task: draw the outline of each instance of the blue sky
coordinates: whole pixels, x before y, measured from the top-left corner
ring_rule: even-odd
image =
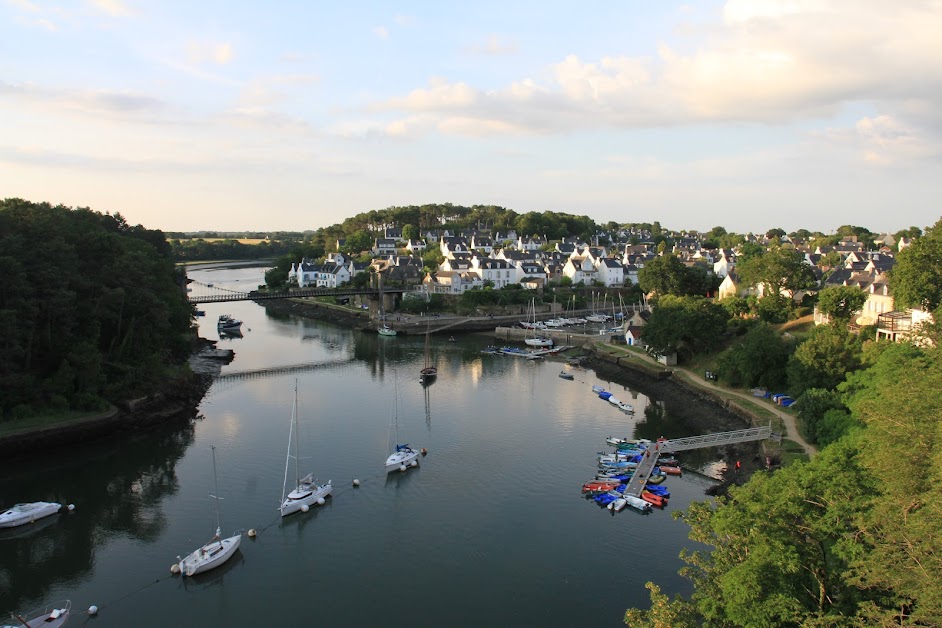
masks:
[[[833,0],[738,0],[686,3],[648,0],[609,2],[344,3],[93,0],[51,3],[34,0],[0,0],[0,195],[122,213],[132,223],[165,230],[314,230],[371,209],[421,203],[498,204],[519,212],[551,210],[591,216],[598,222],[661,222],[665,227],[759,232],[774,227],[828,231],[847,223],[885,232],[937,222],[942,184],[942,3],[937,1]]]

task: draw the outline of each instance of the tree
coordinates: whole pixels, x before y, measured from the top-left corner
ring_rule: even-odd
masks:
[[[712,274],[700,267],[687,268],[675,255],[661,255],[645,263],[638,273],[638,284],[645,293],[654,293],[658,296],[669,295],[681,296],[690,295],[697,295],[702,296],[715,291],[719,284],[717,280]]]
[[[444,256],[438,247],[433,247],[425,250],[422,254],[423,266],[426,272],[436,272],[439,266],[444,260]]]
[[[867,499],[858,523],[860,548],[851,565],[850,583],[882,594],[880,598],[863,611],[863,625],[942,626],[942,589],[939,585],[942,572],[942,536],[939,525],[942,515],[942,488],[939,483],[941,446],[939,418],[942,414],[942,350],[938,347],[922,349],[901,343],[889,346],[870,369],[852,374],[842,389],[853,416],[865,426],[861,433],[863,451],[881,451],[881,456],[864,455],[860,459],[861,473],[871,477],[877,490]]]
[[[804,391],[796,400],[795,406],[800,420],[799,426],[803,436],[811,442],[818,442],[819,428],[827,411],[836,409],[846,410],[840,395],[836,390],[820,388],[811,388]]]
[[[717,346],[726,327],[728,316],[724,308],[711,300],[701,297],[678,297],[669,295],[660,299],[648,322],[642,329],[642,339],[656,352],[662,354],[678,353],[687,356],[703,351],[708,351]]]
[[[932,312],[938,311],[942,302],[942,218],[931,227],[927,228],[924,235],[898,253],[894,267],[890,272],[889,280],[897,308],[919,308]]]
[[[766,237],[770,240],[777,240],[786,235],[786,233],[783,229],[779,228],[773,228],[766,233]]]
[[[360,230],[348,236],[344,245],[344,252],[353,255],[359,255],[362,251],[371,249],[374,243],[374,238],[368,231]]]
[[[103,400],[119,401],[136,394],[153,392],[176,376],[189,351],[192,309],[182,289],[183,273],[174,267],[171,249],[162,232],[128,224],[120,215],[103,214],[90,210],[8,199],[0,202],[0,322],[5,330],[0,340],[0,419],[37,414],[51,408],[93,409],[101,406]]]
[[[402,228],[402,238],[407,241],[415,239],[418,235],[418,231],[413,224],[405,224]]]
[[[272,289],[284,287],[288,281],[288,274],[291,268],[293,262],[291,256],[284,256],[276,259],[275,266],[265,272],[264,277],[267,286]]]
[[[805,619],[819,618],[818,626],[835,625],[843,615],[853,614],[863,594],[846,583],[844,577],[849,561],[848,538],[855,530],[854,521],[870,488],[865,475],[859,472],[857,443],[843,442],[822,452],[808,464],[791,465],[771,475],[755,475],[744,487],[731,487],[728,498],[719,498],[715,509],[708,503],[693,503],[683,517],[691,527],[690,538],[713,547],[710,552],[682,552],[682,558],[689,564],[681,572],[694,582],[693,603],[705,626],[798,626]]]
[[[783,386],[786,380],[786,366],[788,362],[788,349],[780,334],[765,323],[760,323],[748,331],[739,343],[732,347],[721,356],[718,369],[721,379],[735,386],[777,388]]]
[[[818,295],[818,309],[831,319],[844,324],[848,323],[867,301],[867,294],[855,286],[830,286],[820,291]]]
[[[812,267],[807,264],[803,255],[797,251],[774,247],[763,253],[749,256],[738,265],[738,272],[746,285],[755,286],[762,284],[766,287],[766,294],[779,295],[786,291],[794,292],[815,287],[817,283]]]
[[[861,364],[861,350],[856,338],[843,326],[821,325],[812,330],[808,338],[797,347],[788,364],[788,381],[791,392],[798,395],[810,388],[834,389],[843,381],[847,373],[858,369]]]

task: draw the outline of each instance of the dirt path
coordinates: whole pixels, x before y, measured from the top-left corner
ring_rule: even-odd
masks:
[[[763,407],[782,419],[785,430],[783,437],[800,445],[809,457],[817,453],[817,448],[805,441],[798,431],[794,416],[781,410],[781,409],[750,394],[719,386],[710,381],[697,377],[692,371],[683,367],[674,366],[669,368],[675,372],[675,377],[678,372],[689,382],[700,387],[717,391],[723,394],[735,396],[754,403],[760,403]],[[640,352],[629,352],[628,355],[662,366],[652,357]]]

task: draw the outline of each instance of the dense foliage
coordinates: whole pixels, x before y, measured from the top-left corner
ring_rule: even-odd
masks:
[[[929,311],[938,311],[942,305],[942,219],[932,227],[927,228],[923,236],[915,240],[912,245],[900,251],[890,275],[890,285],[892,289],[897,309],[910,308],[919,308]]]
[[[857,370],[861,365],[861,340],[859,336],[850,333],[844,325],[821,325],[812,330],[808,338],[797,347],[788,365],[788,376],[789,388],[792,393],[799,395],[809,388],[819,388],[832,389],[838,386],[849,372]]]
[[[800,401],[819,405],[817,413],[844,413],[860,426],[825,448],[809,463],[797,463],[770,474],[759,474],[715,503],[694,503],[683,516],[691,527],[691,538],[710,545],[711,551],[682,554],[688,565],[683,572],[697,587],[690,600],[669,600],[651,585],[651,610],[629,610],[625,622],[633,626],[942,626],[942,507],[942,400],[937,393],[942,384],[942,349],[885,344],[870,368],[851,373],[840,387],[840,402],[831,392],[808,391]]]
[[[846,323],[850,322],[855,313],[859,312],[866,302],[868,297],[867,293],[855,286],[830,286],[821,290],[818,295],[818,307],[820,311],[832,319]]]
[[[240,242],[236,239],[208,240],[198,238],[196,239],[175,239],[170,241],[174,260],[179,262],[194,261],[233,260],[246,260],[267,259],[288,253],[297,243],[292,240],[266,240],[253,245]]]
[[[115,400],[155,388],[173,365],[181,363],[188,354],[192,310],[182,286],[183,276],[174,269],[170,248],[162,232],[128,225],[120,215],[101,214],[86,208],[74,209],[8,198],[0,203],[0,323],[4,331],[0,338],[0,415],[4,420],[51,410],[94,409],[105,399]]]
[[[698,266],[688,267],[674,255],[660,255],[649,261],[638,272],[638,284],[645,293],[652,293],[657,296],[669,295],[680,296],[706,296],[714,292],[719,284],[716,277],[704,268]]]
[[[758,386],[774,389],[783,387],[786,381],[786,367],[789,357],[789,350],[780,334],[765,323],[759,323],[751,328],[743,337],[741,341],[728,349],[719,358],[718,374],[723,381],[733,386],[750,388]]]
[[[655,352],[662,355],[677,353],[679,357],[712,350],[718,345],[725,330],[728,318],[727,312],[722,306],[711,300],[703,297],[678,297],[667,295],[660,299],[648,322],[642,329],[642,339]]]

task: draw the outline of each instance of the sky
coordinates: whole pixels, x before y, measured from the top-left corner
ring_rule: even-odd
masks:
[[[372,209],[427,203],[496,204],[518,212],[553,211],[589,216],[599,223],[660,222],[664,228],[764,232],[773,227],[828,232],[848,223],[879,232],[932,225],[942,216],[942,1],[907,0],[746,0],[675,2],[670,0],[413,2],[62,0],[0,0],[0,198],[14,197],[122,214],[130,223],[166,231],[318,229]]]

